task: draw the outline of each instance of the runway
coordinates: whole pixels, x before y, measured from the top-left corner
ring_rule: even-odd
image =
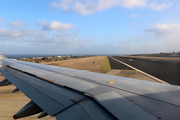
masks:
[[[117,56],[110,56],[121,61],[136,68],[149,74],[160,79],[173,85],[180,85],[180,62],[178,61],[173,61],[163,60],[149,59],[135,58],[123,57]],[[111,65],[111,69],[132,69],[116,61],[109,57],[108,56],[110,64]]]

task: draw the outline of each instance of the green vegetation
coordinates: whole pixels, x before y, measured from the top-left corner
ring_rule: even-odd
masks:
[[[54,56],[50,57],[39,57],[25,58],[21,58],[17,60],[19,60],[31,62],[38,63],[42,63],[49,62],[58,61],[65,60],[74,59],[88,57],[90,56],[79,56],[75,55],[71,56],[73,55],[69,56],[57,57]]]
[[[160,52],[158,55],[158,53],[154,54],[135,54],[130,56],[141,56],[154,57],[180,57],[180,52],[174,52],[164,53]]]
[[[106,73],[111,69],[108,58],[106,57],[102,62],[102,70],[105,74]]]

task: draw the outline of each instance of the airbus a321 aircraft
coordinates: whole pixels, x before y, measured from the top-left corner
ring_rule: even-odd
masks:
[[[15,120],[16,119],[25,117],[36,114],[41,112],[38,118],[42,118],[48,115],[54,117],[58,120],[108,120],[114,119],[125,120],[180,120],[180,86],[169,85],[145,81],[133,79],[102,74],[66,68],[21,61],[6,58],[2,55],[0,55],[0,63],[3,67],[1,70],[2,73],[1,76],[5,76],[6,79],[0,82],[0,86],[11,84],[14,84],[17,88],[12,92],[21,91],[32,100],[26,105],[17,113],[13,116]]]

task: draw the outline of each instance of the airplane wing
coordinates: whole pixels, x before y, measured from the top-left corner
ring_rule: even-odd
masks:
[[[162,84],[127,78],[108,75],[72,69],[34,63],[15,60],[6,58],[1,55],[0,60],[3,67],[1,70],[2,73],[1,76],[5,76],[6,79],[0,82],[0,86],[10,84],[14,84],[17,88],[13,92],[20,90],[28,97],[33,100],[26,105],[17,113],[13,116],[15,120],[16,119],[32,115],[37,113],[41,113],[38,118],[46,117],[44,116],[49,115],[54,117],[58,120],[62,119],[71,120],[81,120],[79,119],[88,120],[92,119],[97,120],[115,119],[124,120],[180,120],[180,87],[178,86]]]

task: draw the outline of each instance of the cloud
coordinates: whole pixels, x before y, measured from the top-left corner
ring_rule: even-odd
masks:
[[[130,39],[131,41],[136,40],[144,40],[144,37],[131,37]]]
[[[144,37],[131,37],[127,40],[123,39],[120,39],[120,43],[129,43],[133,41],[142,40],[144,40]]]
[[[23,35],[22,34],[22,32],[18,30],[14,29],[4,28],[0,28],[0,37],[15,37]]]
[[[121,38],[120,43],[128,43],[130,41],[123,39],[122,40]]]
[[[130,8],[137,7],[145,7],[147,3],[147,0],[119,0],[119,6]],[[114,0],[114,1],[115,1],[116,0]]]
[[[15,37],[30,36],[34,36],[39,34],[41,32],[31,27],[29,27],[29,28],[25,30],[21,29],[21,30],[6,28],[0,28],[0,37]]]
[[[180,4],[176,5],[179,7],[180,7]]]
[[[14,41],[18,42],[23,41],[30,37],[34,36],[38,36],[36,35],[40,34],[40,31],[35,29],[31,27],[27,28],[26,30],[22,29],[18,30],[20,29],[6,28],[0,28],[0,40],[9,41]]]
[[[0,17],[0,25],[1,25],[3,20],[5,20],[5,18],[4,17]]]
[[[174,4],[171,2],[167,4],[166,3],[158,4],[155,2],[157,1],[151,2],[147,5],[147,1],[149,0],[59,0],[55,2],[53,2],[49,5],[53,8],[63,9],[61,10],[65,11],[71,11],[80,14],[84,15],[93,14],[97,12],[99,12],[103,10],[108,9],[115,7],[133,8],[136,7],[147,7],[154,10],[160,10],[168,8]],[[131,18],[135,17],[139,17],[139,15],[133,14],[132,14]]]
[[[180,36],[179,32],[180,30],[180,23],[178,24],[162,24],[160,23],[150,28],[148,28],[144,31],[146,32],[153,33],[159,38],[169,40],[179,40]]]
[[[53,33],[53,34],[50,32],[36,30],[35,28],[30,27],[26,29],[22,29],[4,28],[0,28],[0,40],[7,41],[25,42],[28,42],[35,45],[35,43],[38,47],[38,45],[42,45],[46,46],[48,43],[48,45],[52,45],[59,44],[68,46],[75,45],[86,44],[90,43],[88,42],[83,38],[79,37],[78,36],[77,32],[72,32],[68,33],[64,32]]]
[[[158,4],[160,5],[156,4],[156,1],[153,2],[151,2],[148,6],[148,8],[155,10],[159,10],[158,11],[168,8],[174,4],[171,2],[167,4],[163,3],[164,4]]]
[[[113,34],[106,34],[106,37],[110,37],[115,36],[114,32]]]
[[[27,40],[26,41],[26,42],[41,43],[68,43],[70,44],[75,42],[73,41],[77,41],[77,39],[75,36],[73,39],[74,34],[72,33],[59,33],[51,35],[50,34],[49,32],[42,32],[36,36],[34,36],[30,38]]]
[[[60,45],[56,48],[58,49],[60,47],[65,47],[65,48],[69,47],[73,47],[81,45],[86,43],[87,44],[89,43],[83,38],[79,38],[81,37],[76,36],[72,33],[59,33],[51,35],[47,32],[41,32],[40,34],[36,36],[30,37],[24,41],[27,42],[28,42],[36,46],[45,46],[49,45],[47,46]]]
[[[129,8],[138,7],[145,7],[147,3],[147,0],[96,0],[98,1],[92,0],[59,0],[59,2],[52,2],[50,5],[51,7],[56,8],[63,9],[61,10],[67,11],[71,11],[81,14],[85,15],[92,14],[93,14],[100,11],[114,7],[118,6],[121,7]]]
[[[43,21],[39,20],[34,24],[37,26],[43,26],[47,24],[48,22],[48,20],[41,20]]]
[[[71,24],[58,22],[59,21],[52,21],[48,23],[47,23],[44,25],[43,26],[42,30],[49,31],[56,31],[63,30],[67,30],[71,28],[75,28],[76,26]]]
[[[29,29],[23,30],[22,31],[25,36],[34,36],[38,35],[41,31],[38,30],[32,27],[27,28]]]
[[[22,20],[18,20],[20,21],[12,21],[8,22],[8,26],[9,25],[13,28],[20,28],[26,25],[24,21]]]
[[[35,44],[40,45],[47,45],[60,44],[73,45],[77,43],[83,43],[84,39],[85,38],[78,37],[77,31],[70,32],[68,31],[64,31],[75,27],[77,26],[70,24],[66,23],[62,23],[58,21],[52,21],[48,22],[47,20],[39,20],[34,24],[37,26],[43,27],[42,28],[42,30],[38,30],[32,27],[29,27],[25,29],[23,28],[19,29],[19,27],[21,27],[25,25],[25,22],[21,20],[19,21],[12,21],[8,23],[12,28],[0,28],[0,40],[5,41],[9,41],[24,42],[28,42],[35,45]],[[52,31],[57,31],[55,32],[50,32]]]
[[[139,17],[139,15],[137,14],[131,14],[130,17],[131,18]]]
[[[12,29],[6,28],[0,28],[0,40],[6,41],[10,41],[14,40],[15,41],[19,41],[23,39],[21,38],[25,35],[23,31],[21,30]]]

